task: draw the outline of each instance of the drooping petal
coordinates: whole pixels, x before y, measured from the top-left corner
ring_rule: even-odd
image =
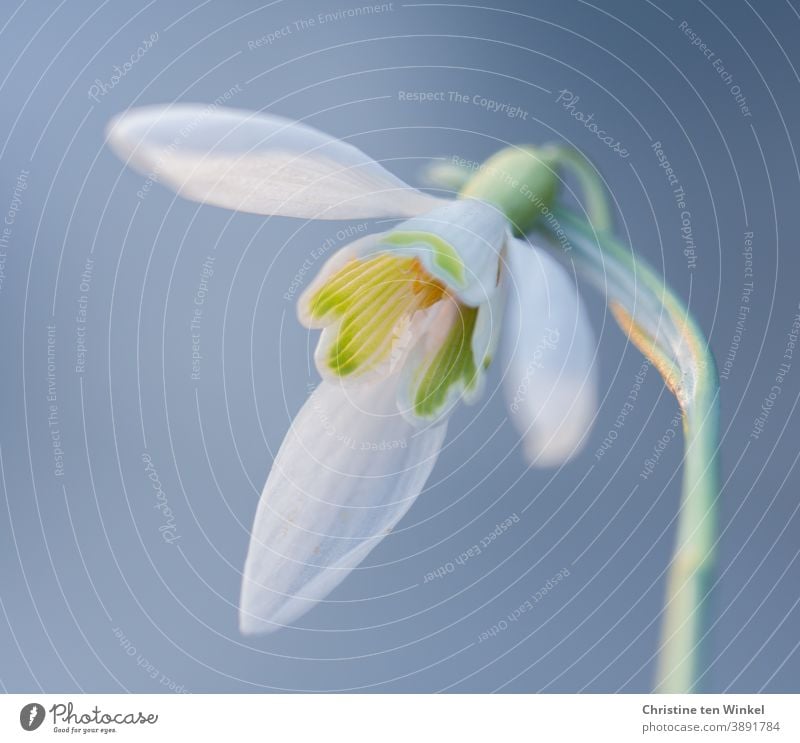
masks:
[[[416,256],[431,275],[445,284],[451,292],[464,304],[475,307],[487,301],[497,286],[500,255],[508,235],[509,227],[506,217],[494,207],[478,200],[463,199],[447,203],[426,214],[408,220],[386,234],[373,250],[384,250],[388,247],[397,252]]]
[[[382,384],[347,389],[323,381],[298,414],[278,453],[259,502],[244,572],[240,610],[240,629],[245,633],[269,632],[296,620],[334,589],[396,525],[420,493],[437,459],[445,434],[445,424],[421,430],[406,422],[397,412],[395,400],[397,379],[393,377]]]
[[[445,202],[413,189],[355,147],[308,126],[277,116],[209,106],[179,104],[133,109],[116,117],[108,126],[108,140],[113,150],[124,160],[151,180],[163,182],[188,199],[230,209],[259,214],[321,219],[345,219],[413,216],[427,211]]]
[[[524,241],[511,239],[508,246],[509,296],[504,325],[505,389],[512,420],[523,437],[524,451],[530,461],[539,466],[555,466],[567,460],[578,452],[591,426],[597,407],[597,382],[594,364],[595,340],[589,319],[574,282],[566,271],[554,258]]]

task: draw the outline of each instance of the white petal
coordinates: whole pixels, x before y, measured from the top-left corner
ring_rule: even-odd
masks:
[[[398,390],[398,408],[409,421],[417,425],[439,421],[449,416],[460,400],[470,405],[481,397],[485,384],[486,370],[490,364],[499,340],[506,292],[503,281],[489,299],[477,308],[474,325],[469,341],[469,347],[474,367],[474,375],[444,378],[420,397],[420,390],[436,357],[441,351],[452,330],[457,329],[464,321],[464,312],[468,309],[451,299],[442,300],[431,308],[420,338],[409,353],[402,370]],[[450,365],[457,359],[450,356]]]
[[[529,461],[539,466],[555,466],[567,460],[579,451],[593,421],[597,405],[597,382],[594,364],[595,337],[576,285],[564,268],[551,256],[521,240],[511,239],[509,243],[507,258],[509,269],[509,299],[506,313],[503,342],[506,372],[505,387],[512,420],[523,437],[524,451]]]
[[[336,587],[398,523],[421,491],[435,463],[447,429],[444,425],[418,430],[398,415],[395,403],[396,381],[394,377],[380,385],[345,389],[324,381],[301,409],[277,454],[258,506],[244,572],[240,610],[240,626],[243,633],[269,632],[296,620]]]
[[[398,407],[406,418],[413,423],[438,421],[448,416],[462,398],[469,405],[481,397],[485,383],[485,373],[491,362],[500,338],[508,283],[504,272],[500,272],[497,283],[487,300],[478,306],[474,326],[469,340],[475,375],[469,378],[462,377],[441,382],[443,387],[447,383],[446,393],[433,405],[420,405],[420,387],[436,356],[440,351],[452,329],[463,320],[464,305],[459,305],[453,298],[442,300],[432,309],[420,340],[415,344],[404,365],[398,389]],[[423,399],[433,400],[432,390]]]
[[[164,182],[186,198],[230,209],[260,214],[322,219],[343,219],[414,216],[434,208],[444,202],[413,189],[355,147],[307,126],[282,117],[239,110],[196,105],[170,105],[134,109],[116,117],[108,126],[108,140],[113,150],[124,160],[153,181]]]
[[[405,367],[407,359],[417,346],[419,341],[436,322],[439,307],[442,301],[433,306],[416,312],[393,328],[384,350],[388,352],[385,358],[362,372],[348,376],[341,376],[331,369],[330,362],[331,350],[339,341],[340,320],[323,329],[314,354],[315,366],[323,380],[330,381],[346,388],[365,385],[373,385],[392,376]]]
[[[341,248],[325,262],[319,273],[302,293],[297,304],[297,312],[300,323],[310,329],[323,329],[314,356],[316,367],[322,378],[346,387],[374,383],[393,375],[401,369],[407,357],[421,336],[429,329],[436,315],[436,305],[415,312],[392,329],[391,336],[387,338],[388,353],[386,358],[370,368],[350,376],[342,376],[330,367],[331,348],[338,342],[341,318],[333,320],[328,316],[316,318],[312,310],[312,300],[333,275],[354,259],[360,259],[371,253],[386,233],[378,233],[365,236]],[[357,291],[357,279],[353,279],[354,291]]]
[[[362,258],[372,247],[378,243],[384,233],[375,233],[361,237],[337,250],[331,257],[327,259],[317,274],[301,294],[297,303],[297,314],[299,322],[305,327],[318,329],[326,327],[331,322],[327,319],[318,320],[313,317],[310,305],[311,298],[325,285],[332,275],[344,267],[347,263],[356,258]]]
[[[431,364],[455,325],[462,322],[459,307],[455,300],[449,298],[439,302],[430,309],[427,325],[419,340],[415,343],[407,357],[400,373],[400,381],[397,394],[397,406],[406,419],[415,426],[434,423],[447,419],[464,394],[465,388],[465,380],[457,379],[445,389],[442,399],[424,415],[419,410],[416,402],[421,379]]]
[[[388,244],[394,252],[416,255],[428,271],[445,284],[460,301],[471,306],[479,306],[488,300],[496,288],[500,255],[508,235],[509,226],[506,217],[493,206],[477,200],[463,199],[447,203],[423,215],[409,219],[386,234],[382,243],[375,246],[374,250],[385,250]]]

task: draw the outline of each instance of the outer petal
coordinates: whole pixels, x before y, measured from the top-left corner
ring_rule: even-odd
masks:
[[[444,424],[421,431],[403,420],[395,408],[396,378],[379,385],[345,389],[323,381],[298,414],[277,455],[259,503],[244,571],[239,622],[243,633],[270,632],[296,620],[336,587],[396,525],[421,491],[435,463],[446,432]]]
[[[429,210],[444,202],[413,189],[355,147],[312,128],[281,117],[239,110],[196,105],[170,105],[134,109],[116,117],[109,125],[108,138],[112,149],[124,160],[153,181],[162,181],[186,198],[230,209],[261,214],[323,219],[341,219],[412,216]]]
[[[431,275],[443,282],[461,302],[474,307],[485,303],[497,287],[500,255],[508,235],[508,222],[504,215],[491,205],[473,199],[462,199],[445,204],[422,216],[407,220],[386,234],[375,250],[390,248],[394,251],[416,255]]]
[[[506,372],[505,388],[512,419],[524,439],[524,452],[532,463],[541,466],[555,466],[567,460],[579,451],[593,421],[597,404],[597,380],[594,366],[595,340],[591,325],[575,284],[565,270],[553,257],[521,240],[511,239],[508,246],[509,295],[503,341]]]

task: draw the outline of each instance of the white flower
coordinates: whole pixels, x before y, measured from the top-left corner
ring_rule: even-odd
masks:
[[[533,464],[552,466],[563,462],[578,450],[597,409],[593,333],[573,280],[554,258],[512,235],[508,217],[489,199],[440,200],[411,188],[353,146],[292,121],[260,114],[183,105],[138,109],[116,118],[109,128],[109,144],[130,165],[193,200],[247,212],[315,219],[407,218],[391,230],[361,238],[334,255],[298,301],[298,316],[307,327],[323,329],[314,358],[323,380],[296,417],[276,457],[258,505],[243,581],[239,626],[245,633],[266,632],[295,621],[337,586],[397,524],[424,487],[444,440],[448,414],[460,399],[476,399],[503,330],[503,372],[511,416],[523,438],[524,452]]]

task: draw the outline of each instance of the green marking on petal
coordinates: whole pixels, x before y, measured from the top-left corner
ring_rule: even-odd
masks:
[[[327,325],[339,323],[328,345],[318,352],[317,361],[325,370],[339,377],[351,376],[372,370],[389,360],[398,347],[403,331],[417,311],[426,309],[442,299],[445,294],[444,285],[425,270],[419,258],[412,255],[400,255],[387,251],[363,260],[354,258],[328,277],[325,283],[309,297],[303,299],[306,314],[315,321]]]
[[[465,267],[457,251],[446,241],[432,233],[416,231],[405,232],[401,231],[393,231],[384,237],[381,242],[390,246],[406,248],[421,243],[432,249],[433,257],[433,263],[450,277],[459,286],[466,285]]]
[[[471,390],[477,382],[478,376],[471,348],[471,339],[477,316],[477,308],[459,305],[459,314],[445,340],[428,366],[421,371],[421,376],[414,397],[414,411],[419,417],[426,418],[434,416],[446,403],[449,390],[455,385],[461,383],[467,390]]]
[[[397,261],[386,255],[379,255],[369,261],[352,260],[332,276],[308,301],[308,315],[316,320],[332,319],[342,315],[351,307],[354,302],[362,297],[364,288],[379,284],[398,273]]]

